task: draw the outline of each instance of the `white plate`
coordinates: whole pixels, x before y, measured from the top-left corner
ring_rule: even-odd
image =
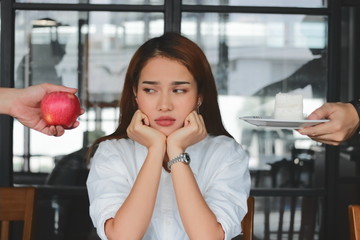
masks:
[[[319,120],[285,120],[273,119],[269,117],[251,116],[245,116],[239,118],[251,124],[262,127],[272,127],[286,129],[300,129],[305,127],[312,126],[329,121],[329,120],[325,119]]]

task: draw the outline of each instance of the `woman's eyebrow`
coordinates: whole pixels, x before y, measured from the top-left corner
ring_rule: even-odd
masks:
[[[190,84],[190,82],[186,81],[173,81],[175,82],[171,82],[171,85],[177,86],[176,85]],[[158,85],[161,83],[157,81],[144,81],[140,83],[142,84],[157,85]]]
[[[157,85],[160,83],[156,81],[144,81],[140,83],[143,84],[148,84],[153,85]]]
[[[177,85],[190,84],[190,82],[186,81],[175,81],[170,84],[172,85]]]

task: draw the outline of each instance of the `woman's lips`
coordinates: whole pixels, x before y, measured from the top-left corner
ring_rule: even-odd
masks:
[[[175,119],[170,117],[162,117],[155,119],[155,122],[160,126],[166,127],[169,126],[173,125],[175,123]]]

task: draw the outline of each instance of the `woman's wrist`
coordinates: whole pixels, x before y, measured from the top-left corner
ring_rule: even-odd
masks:
[[[150,146],[148,149],[149,154],[151,152],[152,152],[160,154],[163,156],[165,155],[166,151],[166,145],[164,144],[157,144]]]
[[[182,153],[184,153],[184,149],[178,148],[169,148],[168,146],[167,151],[167,152],[169,159],[170,160],[178,156]]]

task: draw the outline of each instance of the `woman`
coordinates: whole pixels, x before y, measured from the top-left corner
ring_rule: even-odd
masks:
[[[137,50],[130,63],[126,76],[120,104],[120,125],[114,133],[98,140],[94,145],[98,147],[94,155],[87,183],[90,201],[90,214],[99,236],[104,239],[230,239],[240,233],[240,223],[247,210],[246,203],[250,187],[250,177],[248,169],[248,159],[244,151],[225,129],[222,123],[217,98],[215,82],[208,62],[204,54],[196,44],[186,38],[174,33],[167,33],[160,37],[149,40]]]

